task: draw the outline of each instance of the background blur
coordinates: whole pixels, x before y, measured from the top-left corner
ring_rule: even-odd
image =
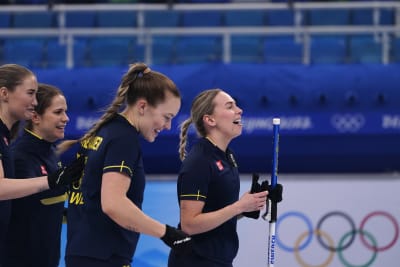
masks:
[[[399,197],[389,191],[399,183],[400,134],[400,1],[260,1],[240,0],[134,1],[130,0],[88,1],[2,0],[0,7],[0,64],[18,63],[33,69],[40,81],[58,86],[67,97],[70,120],[66,134],[68,138],[76,138],[82,135],[100,115],[103,108],[112,101],[121,78],[130,63],[141,61],[172,78],[181,90],[183,98],[181,111],[174,121],[172,130],[161,134],[153,144],[143,142],[145,166],[151,182],[147,185],[144,209],[157,218],[176,224],[179,216],[175,193],[175,180],[180,164],[178,157],[178,125],[188,116],[192,98],[204,89],[221,88],[231,94],[243,110],[243,135],[232,142],[243,177],[242,191],[249,188],[248,173],[259,172],[269,176],[272,153],[272,117],[281,117],[279,168],[285,190],[282,212],[288,212],[284,219],[290,217],[308,222],[306,216],[316,224],[318,218],[335,210],[341,212],[331,215],[347,222],[350,213],[359,225],[368,213],[381,219],[369,231],[374,238],[360,230],[359,235],[374,244],[375,232],[389,221],[384,230],[390,233],[375,246],[361,243],[358,254],[372,257],[348,262],[339,245],[341,237],[350,230],[347,225],[341,233],[329,232],[338,248],[334,256],[336,261],[323,266],[395,266],[395,253],[377,257],[383,261],[374,261],[378,253],[398,245]],[[241,240],[247,244],[241,247],[235,267],[262,265],[264,255],[252,256],[249,243],[264,250],[266,238],[255,239],[268,223],[260,221],[248,221],[239,227]],[[155,238],[142,237],[135,266],[166,266],[167,249]],[[307,266],[282,242],[280,248],[286,259],[297,259],[297,263],[287,262],[279,266]],[[314,232],[295,220],[288,223],[295,236],[301,236],[302,231]],[[293,245],[297,240],[301,249],[318,240],[309,235],[289,241]],[[325,255],[321,251],[322,259],[305,258],[305,262],[322,263]],[[191,143],[197,138],[192,130]],[[64,156],[65,161],[72,155],[72,151]],[[155,191],[158,198],[152,198]]]

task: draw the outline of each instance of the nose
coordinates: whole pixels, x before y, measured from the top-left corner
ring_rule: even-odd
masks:
[[[243,110],[239,107],[237,105],[237,113],[241,115],[243,112]]]
[[[38,104],[37,99],[35,94],[35,97],[33,99],[32,105],[36,107]]]
[[[67,122],[71,121],[70,120],[67,114],[65,112],[64,120]]]

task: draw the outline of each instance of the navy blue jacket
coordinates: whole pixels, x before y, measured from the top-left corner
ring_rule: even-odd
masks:
[[[66,256],[83,256],[101,260],[106,260],[116,256],[131,261],[139,238],[139,233],[127,230],[116,223],[103,212],[101,206],[101,186],[103,173],[110,172],[121,172],[132,180],[126,196],[140,209],[142,205],[145,182],[145,177],[139,137],[139,133],[122,115],[118,115],[100,128],[95,136],[89,140],[80,142],[82,148],[79,153],[87,158],[82,181],[73,185],[69,194],[69,201],[67,222],[67,243]]]
[[[9,147],[10,139],[10,132],[4,123],[0,120],[0,159],[3,165],[4,177],[9,178],[14,177],[14,171],[11,154]],[[4,255],[6,243],[6,235],[8,228],[11,209],[11,203],[10,199],[5,201],[0,201],[0,267],[4,260]]]
[[[59,266],[62,222],[64,203],[66,199],[66,188],[48,190],[22,198],[12,200],[11,216],[7,239],[6,255],[5,260],[4,267],[13,266],[35,267],[39,266],[44,267],[55,267]],[[21,137],[18,138],[11,148],[14,156],[15,172],[15,178],[28,178],[44,176],[50,173],[57,171],[61,166],[61,162],[55,152],[55,148],[54,144],[46,141],[25,130]]]

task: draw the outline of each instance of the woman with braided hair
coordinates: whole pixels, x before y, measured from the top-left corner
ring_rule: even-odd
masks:
[[[147,142],[153,142],[162,130],[171,128],[171,122],[178,112],[181,104],[181,97],[177,87],[169,78],[159,72],[153,71],[142,63],[132,64],[123,77],[114,100],[99,120],[80,140],[79,155],[86,158],[86,165],[81,183],[76,185],[70,193],[67,222],[68,230],[67,236],[66,267],[123,267],[130,266],[136,247],[140,233],[160,238],[174,250],[184,250],[191,247],[190,237],[182,231],[154,220],[141,211],[145,182],[145,176],[141,149],[139,141],[141,135]]]
[[[180,209],[180,221],[179,228],[193,236],[193,250],[189,253],[183,254],[178,251],[170,251],[168,267],[231,267],[238,250],[239,242],[236,228],[237,218],[245,212],[259,211],[266,205],[267,191],[262,191],[254,194],[246,193],[239,199],[240,183],[238,166],[233,153],[229,146],[231,140],[240,135],[242,131],[241,117],[243,111],[236,104],[233,98],[221,89],[211,89],[202,92],[193,100],[190,117],[181,124],[180,144],[179,152],[182,164],[177,183],[177,193]],[[200,138],[191,148],[187,155],[186,150],[189,126],[193,123]]]

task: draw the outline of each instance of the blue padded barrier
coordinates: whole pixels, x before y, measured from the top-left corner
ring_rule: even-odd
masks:
[[[185,66],[181,65],[152,65],[152,69],[164,73],[175,81],[182,93],[182,106],[178,116],[174,119],[171,131],[163,131],[154,143],[143,142],[143,149],[146,171],[150,173],[177,173],[180,163],[177,152],[178,142],[178,125],[188,116],[192,99],[204,89],[222,88],[232,95],[243,110],[243,134],[232,141],[232,148],[236,151],[241,172],[268,171],[270,166],[272,145],[272,118],[278,115],[281,119],[280,155],[280,172],[366,172],[399,171],[398,159],[400,155],[400,91],[398,90],[400,65],[321,65],[317,66],[252,64],[194,64]],[[103,68],[67,70],[34,70],[40,81],[56,85],[66,93],[71,121],[66,130],[67,138],[77,138],[101,115],[99,111],[112,101],[122,75],[127,70],[128,66],[119,68]],[[190,131],[189,145],[195,140],[195,132]]]

